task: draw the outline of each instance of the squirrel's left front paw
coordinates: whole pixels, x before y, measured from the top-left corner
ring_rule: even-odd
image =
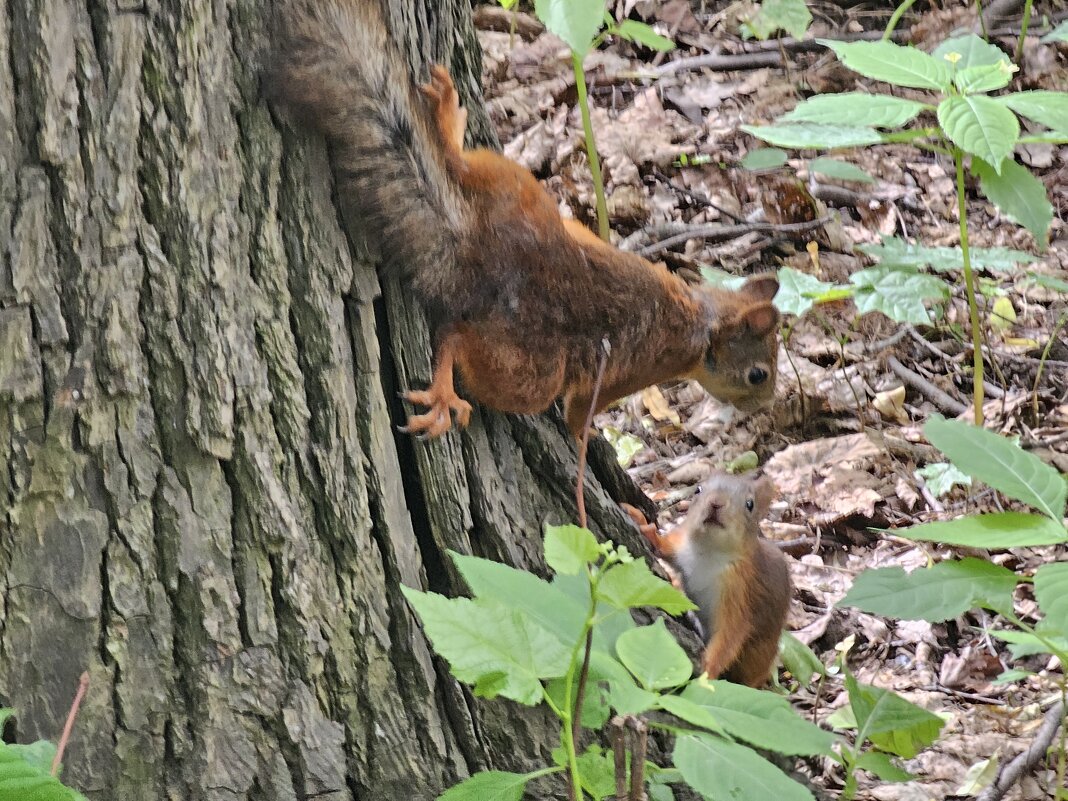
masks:
[[[428,390],[418,391],[407,391],[401,396],[414,405],[430,407],[428,412],[417,415],[410,415],[406,426],[399,428],[402,432],[420,435],[426,438],[436,438],[445,433],[452,425],[451,412],[455,412],[455,422],[458,427],[465,427],[469,422],[472,406],[453,392],[442,392],[432,385]]]

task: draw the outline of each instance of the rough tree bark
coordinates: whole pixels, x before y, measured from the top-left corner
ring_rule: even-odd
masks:
[[[324,143],[277,118],[260,96],[259,79],[271,6],[266,0],[3,0],[0,16],[0,462],[0,704],[17,708],[19,740],[56,736],[83,669],[92,679],[68,754],[65,777],[92,799],[427,799],[469,772],[490,767],[521,770],[543,765],[555,740],[545,715],[500,701],[482,703],[448,677],[398,590],[401,583],[455,595],[463,590],[444,552],[450,548],[538,570],[541,524],[572,520],[575,453],[557,414],[528,419],[479,412],[467,432],[423,445],[393,432],[403,415],[395,390],[429,381],[429,352],[423,315],[397,285],[381,286],[362,244],[339,220]],[[445,60],[468,97],[477,96],[478,53],[463,0],[390,0],[390,14],[416,64]],[[637,499],[603,447],[594,451],[587,491],[592,528],[625,541],[631,536],[611,497]],[[492,136],[477,105],[470,115],[479,138]]]

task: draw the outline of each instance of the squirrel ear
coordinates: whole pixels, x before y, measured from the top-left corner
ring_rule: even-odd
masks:
[[[748,308],[742,315],[742,322],[750,331],[759,336],[767,335],[778,326],[779,314],[776,308],[769,301]]]
[[[756,300],[769,301],[773,299],[779,288],[779,284],[775,274],[770,272],[753,276],[741,287],[741,292],[751,298]]]

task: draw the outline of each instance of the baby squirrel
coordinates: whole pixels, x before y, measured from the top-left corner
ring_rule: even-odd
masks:
[[[779,638],[785,624],[791,596],[791,585],[786,561],[777,546],[760,538],[759,522],[767,513],[776,490],[769,479],[757,473],[734,475],[723,473],[712,476],[700,487],[682,523],[666,534],[658,534],[656,525],[647,522],[641,511],[624,504],[624,508],[654,548],[678,573],[687,596],[698,605],[707,643],[702,659],[702,668],[712,680],[719,676],[757,688],[767,682],[776,657]]]
[[[494,151],[462,149],[466,118],[450,76],[441,65],[430,68],[430,81],[418,88],[411,84],[408,65],[390,35],[380,0],[289,0],[281,4],[274,63],[268,73],[267,90],[299,119],[318,129],[331,144],[341,198],[380,246],[384,268],[404,277],[437,323],[435,364],[430,388],[403,394],[413,404],[430,408],[409,418],[406,430],[435,438],[450,428],[452,411],[459,427],[467,424],[472,407],[453,390],[453,367],[458,366],[468,394],[488,407],[511,413],[540,413],[563,395],[567,426],[579,437],[588,411],[604,339],[611,345],[598,408],[647,386],[674,378],[693,377],[715,397],[748,411],[769,404],[774,397],[779,316],[771,301],[779,286],[772,275],[755,275],[738,291],[690,286],[665,268],[607,244],[578,222],[562,219],[556,203],[530,172]]]

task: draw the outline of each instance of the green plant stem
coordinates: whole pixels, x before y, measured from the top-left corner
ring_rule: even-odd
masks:
[[[587,88],[583,66],[583,55],[572,52],[572,59],[579,104],[584,128],[586,147],[592,175],[596,198],[598,228],[598,232],[602,240],[609,241],[609,227],[607,207],[599,158],[594,136],[588,100]]]
[[[1015,53],[1014,61],[1020,64],[1025,39],[1027,34],[1029,24],[1032,11],[1033,0],[1025,0],[1021,24],[1021,30]]]
[[[568,761],[570,780],[570,790],[572,801],[577,801],[581,796],[581,784],[577,758],[577,742],[581,721],[581,701],[576,694],[574,707],[572,700],[576,669],[587,672],[590,649],[592,642],[592,632],[596,617],[596,590],[600,574],[587,568],[590,585],[590,605],[583,628],[583,635],[574,646],[565,680],[564,709],[556,711],[563,724],[562,741]],[[579,654],[584,651],[585,655],[580,669],[579,665]]]
[[[1032,389],[1032,400],[1035,425],[1038,425],[1039,414],[1038,389],[1046,362],[1048,358],[1050,350],[1058,335],[1061,329],[1068,320],[1068,313],[1061,316],[1051,333],[1040,359]]]
[[[983,401],[984,397],[982,340],[975,286],[975,279],[970,259],[964,176],[963,152],[958,147],[953,146],[953,154],[956,171],[956,181],[961,245],[966,294],[969,310],[973,351],[973,404],[975,424],[981,427],[983,423]]]
[[[914,4],[915,0],[904,0],[895,10],[890,19],[884,31],[882,41],[889,41],[894,30],[905,12]]]

